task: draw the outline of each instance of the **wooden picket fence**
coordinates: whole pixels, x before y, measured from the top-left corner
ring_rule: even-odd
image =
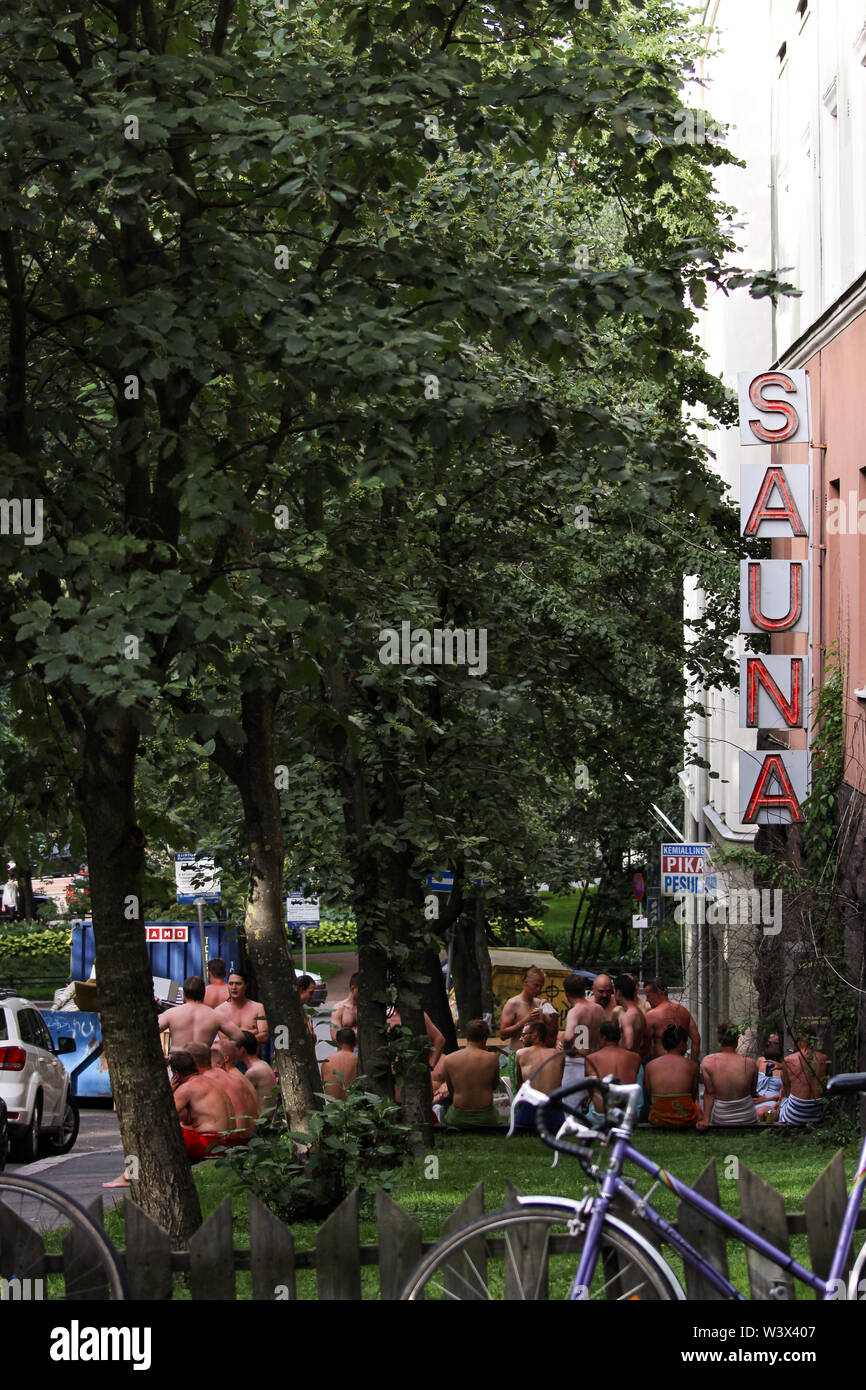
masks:
[[[173,1297],[176,1275],[183,1275],[184,1293],[195,1300],[235,1300],[237,1272],[249,1271],[253,1300],[297,1300],[299,1271],[315,1270],[315,1281],[308,1275],[305,1296],[327,1301],[356,1301],[362,1299],[362,1268],[378,1265],[380,1299],[395,1300],[423,1253],[437,1242],[423,1240],[420,1226],[379,1189],[376,1194],[378,1244],[360,1244],[358,1192],[352,1192],[318,1229],[314,1249],[296,1250],[292,1231],[252,1195],[249,1199],[249,1248],[234,1249],[230,1198],[226,1198],[191,1239],[188,1251],[172,1251],[170,1236],[128,1198],[124,1198],[126,1247],[123,1258],[133,1300],[167,1300]],[[846,1201],[843,1153],[839,1151],[805,1196],[805,1211],[786,1215],[784,1196],[744,1165],[739,1163],[740,1216],[745,1224],[788,1253],[790,1235],[807,1234],[812,1269],[826,1278]],[[62,1253],[46,1253],[38,1233],[7,1211],[0,1220],[2,1264],[7,1271],[24,1269],[31,1278],[64,1271],[68,1298],[105,1298],[108,1290],[96,1290],[86,1242],[73,1229],[64,1237]],[[728,1271],[726,1237],[717,1226],[681,1202],[676,1223],[686,1238],[726,1275]],[[748,1265],[751,1299],[794,1298],[794,1282],[779,1266],[748,1250]],[[484,1214],[484,1188],[481,1182],[443,1222],[443,1236]],[[719,1191],[715,1160],[710,1160],[695,1186],[698,1192],[718,1203]],[[719,1298],[706,1281],[686,1268],[686,1295],[691,1300]],[[658,1244],[641,1220],[625,1209],[617,1212]],[[91,1215],[102,1222],[102,1197],[90,1206]],[[515,1205],[517,1189],[506,1183],[506,1205]],[[857,1228],[866,1229],[866,1211],[861,1212]]]

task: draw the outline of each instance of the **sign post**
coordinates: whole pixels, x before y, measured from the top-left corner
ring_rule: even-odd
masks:
[[[648,918],[642,914],[636,914],[632,916],[632,925],[634,929],[639,931],[639,980],[643,980],[643,932],[649,927]]]
[[[178,904],[194,904],[197,909],[202,978],[207,986],[207,957],[203,911],[205,903],[221,903],[221,883],[213,858],[198,858],[192,853],[175,853],[176,889]]]
[[[195,901],[198,919],[201,962],[201,976],[207,988],[207,961],[205,935],[203,911],[205,902],[205,898],[198,896]]]
[[[286,900],[286,925],[300,930],[302,949],[302,972],[306,975],[306,933],[309,928],[318,926],[320,922],[320,905],[318,895],[305,896],[303,892],[299,891],[289,894]]]

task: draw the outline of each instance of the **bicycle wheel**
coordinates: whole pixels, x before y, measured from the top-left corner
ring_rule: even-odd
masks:
[[[565,1209],[539,1205],[508,1209],[485,1216],[447,1237],[431,1250],[412,1275],[401,1296],[403,1300],[438,1299],[449,1301],[548,1301],[569,1299],[586,1238],[586,1220]],[[595,1275],[583,1298],[606,1301],[670,1301],[684,1296],[675,1274],[650,1247],[645,1248],[620,1220],[608,1216],[602,1229]]]
[[[113,1244],[93,1218],[73,1200],[45,1184],[16,1175],[0,1175],[0,1301],[85,1300],[124,1300],[129,1297],[123,1264]]]

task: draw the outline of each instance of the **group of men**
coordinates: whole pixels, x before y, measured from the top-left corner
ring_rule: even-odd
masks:
[[[159,1034],[168,1034],[167,1068],[186,1149],[192,1163],[201,1159],[217,1145],[231,1147],[247,1143],[260,1122],[269,1120],[275,1110],[277,1081],[275,1071],[257,1054],[269,1036],[262,1004],[248,998],[246,973],[238,969],[228,972],[225,961],[217,957],[208,963],[208,984],[199,976],[191,976],[183,984],[183,1002],[160,1013],[156,1022]],[[126,1173],[102,1186],[123,1187],[130,1185]]]
[[[684,1006],[670,999],[663,979],[653,978],[643,986],[645,999],[640,999],[638,982],[630,975],[597,974],[588,997],[584,978],[574,974],[563,981],[569,1008],[561,1031],[558,1012],[543,995],[545,976],[537,966],[525,971],[522,991],[504,1004],[498,1034],[507,1045],[502,1066],[514,1089],[527,1080],[545,1095],[588,1076],[614,1076],[622,1083],[640,1083],[643,1097],[638,1117],[659,1128],[705,1130],[711,1125],[751,1125],[767,1119],[798,1126],[819,1121],[823,1115],[822,1082],[827,1074],[827,1057],[815,1047],[813,1038],[801,1034],[793,1051],[784,1058],[779,1037],[771,1034],[762,1057],[756,1060],[738,1053],[739,1033],[728,1023],[718,1029],[719,1050],[701,1058],[701,1040],[695,1020]],[[443,1058],[434,1099],[449,1107],[440,1114],[446,1124],[471,1128],[503,1123],[492,1097],[500,1081],[500,1060],[487,1047],[490,1030],[485,1021],[475,1019],[466,1026],[466,1048]],[[602,1092],[593,1092],[587,1113],[590,1124],[602,1123]],[[534,1125],[534,1109],[525,1105],[518,1109],[517,1124]]]

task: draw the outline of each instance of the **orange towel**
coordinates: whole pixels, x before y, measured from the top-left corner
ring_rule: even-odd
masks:
[[[656,1127],[678,1129],[694,1127],[701,1118],[701,1112],[693,1097],[687,1094],[654,1096],[648,1118],[650,1124]]]

